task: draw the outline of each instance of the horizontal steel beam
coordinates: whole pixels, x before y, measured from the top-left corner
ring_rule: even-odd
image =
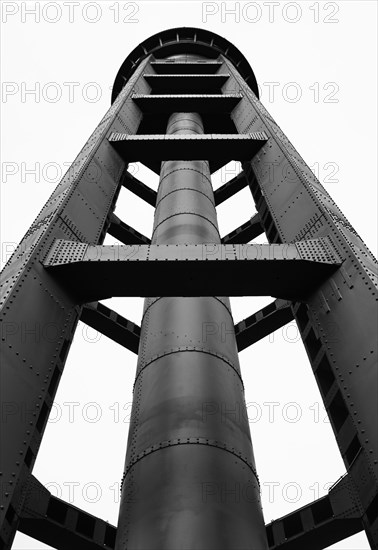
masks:
[[[186,73],[187,74],[199,73],[204,74],[214,74],[222,65],[222,61],[197,61],[193,62],[185,61],[180,62],[176,61],[169,62],[167,61],[154,61],[150,63],[150,64],[157,74],[171,74],[173,73],[182,74]]]
[[[116,528],[105,521],[85,512],[54,496],[34,477],[30,475],[26,496],[21,514],[18,530],[27,535],[43,543],[62,550],[78,549],[83,550],[113,550],[115,545]]]
[[[222,203],[226,200],[231,197],[244,188],[248,186],[248,180],[245,175],[243,169],[237,176],[233,178],[222,186],[214,191],[214,195],[215,205],[217,206]]]
[[[252,218],[245,223],[222,238],[221,242],[224,244],[243,244],[247,243],[265,232],[261,224],[260,216],[257,212]]]
[[[139,326],[125,318],[109,308],[98,302],[94,302],[85,304],[82,311],[80,320],[94,329],[103,334],[132,352],[137,354],[139,345],[140,333],[141,330]]]
[[[157,196],[157,192],[152,189],[143,183],[128,172],[125,172],[125,176],[122,181],[122,185],[129,190],[149,204],[155,208]]]
[[[107,231],[110,235],[117,239],[121,242],[126,245],[131,245],[135,244],[140,245],[142,244],[147,245],[151,243],[150,239],[146,237],[122,221],[113,213],[112,213],[110,217],[110,224]]]
[[[152,94],[157,92],[164,93],[213,93],[220,92],[221,88],[229,77],[229,74],[187,74],[143,74],[144,77],[152,89]]]
[[[117,296],[199,296],[228,295],[233,296],[256,295],[273,296],[291,300],[301,301],[337,270],[341,262],[327,237],[294,244],[274,245],[263,244],[229,245],[214,244],[107,246],[94,246],[73,241],[57,240],[50,249],[43,263],[50,273],[71,293],[79,304]]]
[[[269,550],[321,550],[363,530],[362,515],[355,489],[352,481],[347,474],[330,489],[327,495],[294,512],[274,521],[266,526]]]
[[[267,306],[245,319],[235,325],[235,332],[238,350],[241,351],[285,325],[294,319],[290,301],[278,299]]]
[[[109,137],[109,141],[126,162],[141,162],[156,173],[160,174],[160,165],[162,160],[209,160],[211,173],[215,171],[232,160],[238,160],[242,161],[253,158],[267,141],[269,137],[263,132],[257,132],[245,134],[165,134],[143,135],[120,133],[113,132]]]
[[[230,113],[242,99],[241,93],[235,93],[223,94],[219,93],[217,94],[133,94],[132,99],[145,114],[171,114],[175,112],[193,112],[209,114]]]

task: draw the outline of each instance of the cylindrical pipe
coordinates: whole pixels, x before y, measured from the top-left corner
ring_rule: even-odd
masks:
[[[138,363],[121,501],[116,550],[265,550],[267,546],[249,427],[229,299],[222,297],[162,297],[145,299]],[[152,244],[220,243],[215,206],[208,161],[167,161],[162,163],[152,239]],[[195,113],[173,113],[168,122],[167,133],[204,133],[200,115]]]

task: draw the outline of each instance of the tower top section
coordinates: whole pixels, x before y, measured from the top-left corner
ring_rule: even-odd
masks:
[[[151,54],[157,59],[159,59],[180,54],[194,54],[212,59],[217,59],[219,55],[223,55],[227,59],[232,62],[254,93],[259,97],[257,82],[253,70],[244,56],[234,45],[224,38],[213,32],[204,29],[189,27],[179,27],[165,30],[153,35],[142,42],[128,55],[119,70],[114,83],[112,95],[112,104],[116,98],[126,82],[133,73],[141,61]]]

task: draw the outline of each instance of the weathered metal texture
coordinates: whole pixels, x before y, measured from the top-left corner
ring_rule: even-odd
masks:
[[[161,160],[192,160],[199,159],[204,155],[210,162],[210,173],[214,172],[232,160],[242,160],[251,159],[265,144],[268,138],[263,132],[242,134],[193,134],[186,137],[180,134],[176,135],[159,134],[149,135],[131,135],[127,133],[115,132],[108,137],[111,144],[127,162],[140,161],[156,173],[160,172]]]
[[[1,274],[1,377],[2,422],[0,510],[0,547],[7,550],[11,546],[24,500],[26,481],[33,467],[49,413],[79,317],[81,309],[74,300],[42,266],[41,260],[55,238],[69,239],[73,241],[97,244],[102,242],[106,232],[108,215],[114,207],[120,187],[121,177],[125,169],[125,163],[106,139],[113,132],[136,132],[142,115],[138,107],[130,99],[135,83],[145,71],[147,59],[140,66],[95,130],[60,183],[35,220]],[[149,85],[141,79],[140,89]]]
[[[232,245],[222,245],[214,243],[197,244],[135,245],[92,246],[75,242],[58,240],[52,246],[43,263],[50,273],[75,295],[79,303],[118,296],[153,296],[160,293],[166,296],[209,296],[213,294],[225,294],[226,289],[233,296],[257,295],[272,296],[293,300],[302,300],[338,269],[342,261],[329,244],[328,238],[283,245],[256,244]],[[167,207],[168,202],[161,207],[161,220],[154,230],[154,235],[167,234],[171,242],[175,240],[173,229],[177,224],[178,215],[189,240],[197,223],[203,219],[210,224],[208,204],[194,202],[199,198],[193,194],[185,203],[176,204],[177,212]],[[133,280],[133,285],[124,285],[127,280]],[[206,227],[201,229],[205,238],[207,233]],[[178,199],[180,195],[175,195],[172,199]],[[215,224],[212,229],[217,232]]]
[[[114,549],[116,533],[116,528],[105,521],[85,512],[54,496],[36,479],[31,474],[27,480],[25,500],[20,519],[19,531],[59,550],[70,550],[74,549],[87,550],[110,550]]]
[[[274,521],[266,526],[269,545],[270,550],[321,550],[363,530],[362,517],[362,509],[352,480],[347,474],[331,487],[327,495],[288,515]]]
[[[243,168],[250,182],[250,187],[269,242],[290,242],[330,236],[335,249],[346,259],[342,267],[302,304],[293,307],[299,328],[334,431],[339,448],[347,469],[355,483],[364,511],[364,524],[370,544],[376,549],[378,542],[378,491],[377,338],[377,261],[348,221],[273,119],[246,84],[233,66],[225,59],[221,70],[231,75],[223,87],[224,91],[241,91],[244,97],[231,114],[239,133],[263,131],[269,135],[269,143],[252,161],[244,164]]]
[[[229,300],[218,297],[184,298],[175,296],[146,299],[141,330],[141,338],[124,476],[116,546],[117,550],[197,548],[202,549],[217,548],[237,550],[252,548],[259,550],[267,547],[260,501],[259,487],[252,449]],[[220,242],[208,161],[167,161],[162,164],[152,240],[153,245]],[[175,113],[169,119],[167,134],[203,132],[200,115],[192,113]],[[222,327],[226,330],[227,338],[223,339],[213,327]],[[168,278],[174,285],[175,274],[168,274]],[[131,503],[129,496],[136,489],[135,497]]]

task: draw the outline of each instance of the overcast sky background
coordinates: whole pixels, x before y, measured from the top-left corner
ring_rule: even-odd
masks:
[[[376,127],[376,1],[351,1],[335,2],[221,2],[79,2],[7,2],[2,2],[2,108],[1,259],[2,265],[31,224],[62,176],[110,105],[111,87],[122,61],[141,41],[161,30],[179,26],[193,26],[214,31],[234,43],[247,58],[255,72],[261,91],[261,100],[306,161],[317,172],[317,176],[375,255],[377,246]],[[136,361],[136,356],[80,323],[71,350],[33,473],[53,494],[116,525]],[[329,486],[345,472],[306,354],[293,322],[240,354],[256,462],[261,483],[265,519],[267,523],[325,494]],[[152,234],[153,209],[123,188],[115,213],[124,221],[146,235]],[[217,208],[221,235],[246,222],[256,210],[247,188]],[[270,302],[271,298],[232,298],[234,319],[236,323]],[[140,323],[143,299],[115,299],[106,301],[107,305],[131,320]],[[370,548],[363,533],[330,548],[361,550]],[[141,180],[156,189],[158,177],[136,163],[129,168]],[[213,176],[215,188],[235,176],[240,167],[233,163]],[[40,549],[49,547],[18,533],[13,547],[19,549]],[[26,13],[35,6],[38,16]],[[25,93],[34,88],[37,94]],[[105,244],[115,242],[107,237]]]

